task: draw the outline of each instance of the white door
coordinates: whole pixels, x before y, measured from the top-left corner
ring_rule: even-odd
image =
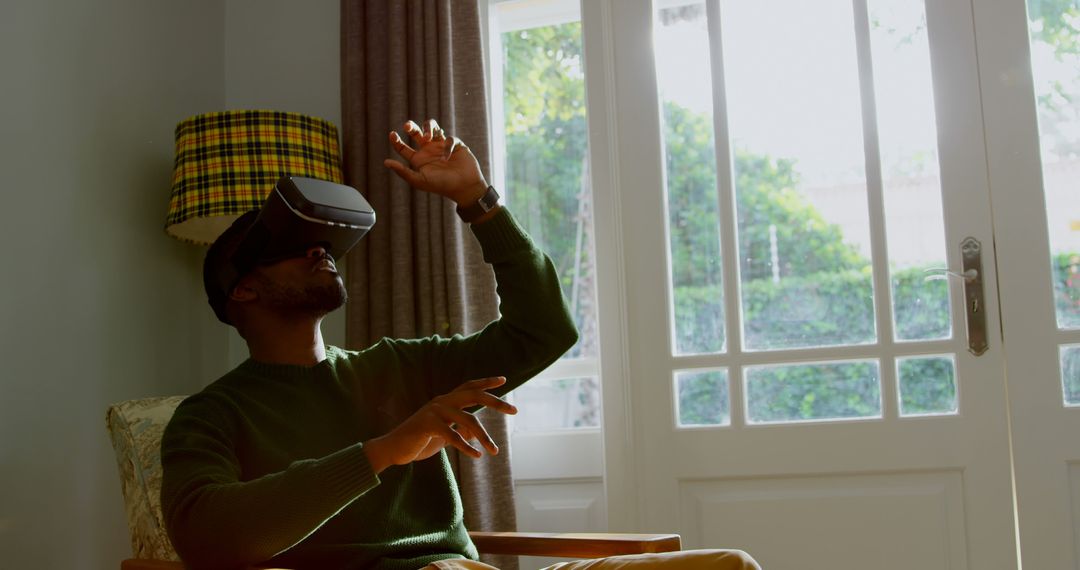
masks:
[[[1020,546],[1024,568],[1080,568],[1080,525],[1080,335],[1080,121],[1076,101],[1080,101],[1080,10],[1072,0],[1029,0],[1026,15],[1024,2],[973,1],[979,40],[980,69],[987,134],[987,147],[999,270],[1009,396],[1011,404]]]
[[[599,251],[620,251],[624,334],[604,343],[603,368],[612,353],[624,354],[625,386],[605,378],[604,421],[608,523],[613,530],[681,531],[687,547],[729,547],[747,549],[768,569],[1017,568],[1008,406],[997,284],[1020,287],[999,273],[993,247],[1002,248],[1005,211],[1020,205],[991,198],[990,181],[1024,175],[1004,164],[987,164],[987,152],[1008,153],[985,135],[979,83],[991,81],[978,59],[971,0],[710,0],[702,2],[594,1],[582,3]],[[1050,503],[1062,485],[1078,482],[1064,449],[1026,460],[1018,444],[1021,525],[1027,517],[1023,502],[1041,500],[1040,462],[1056,464]],[[1045,405],[1018,398],[1017,442],[1051,437],[1036,428]],[[961,243],[981,244],[981,298],[966,297]],[[1030,332],[1042,358],[1076,338],[1056,329]],[[1034,242],[1021,235],[1006,264],[1043,263],[1022,252]],[[1069,507],[1056,507],[1055,525],[1066,526]],[[1049,377],[1049,363],[1031,369],[1042,381]],[[1011,292],[1001,299],[1006,311],[1025,312],[1009,303]],[[1077,432],[1062,422],[1054,438]],[[975,1],[988,12],[1001,2]],[[1048,271],[1030,274],[1048,283]]]

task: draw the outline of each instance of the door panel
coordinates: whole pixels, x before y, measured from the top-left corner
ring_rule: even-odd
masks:
[[[685,537],[696,543],[731,547],[768,555],[767,568],[887,568],[952,569],[968,567],[965,536],[963,473],[955,470],[908,473],[686,481],[679,486],[684,528],[697,529],[697,535]],[[807,513],[829,513],[829,517],[819,517],[806,527]]]

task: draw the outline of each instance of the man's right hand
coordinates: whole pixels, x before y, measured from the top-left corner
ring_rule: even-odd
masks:
[[[393,465],[403,465],[428,458],[450,445],[475,458],[481,457],[484,452],[470,444],[469,440],[476,439],[492,456],[500,450],[474,415],[463,410],[475,406],[485,406],[505,414],[517,414],[517,408],[487,391],[503,385],[507,380],[503,377],[494,377],[465,382],[449,393],[434,398],[393,430],[364,444],[364,449],[371,465],[376,474]]]

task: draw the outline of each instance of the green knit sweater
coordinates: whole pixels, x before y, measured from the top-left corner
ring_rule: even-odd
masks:
[[[450,391],[465,380],[502,375],[509,381],[498,392],[504,394],[544,369],[576,342],[577,333],[563,299],[553,264],[531,241],[505,209],[489,220],[472,228],[495,272],[502,316],[474,335],[403,340],[385,339],[358,353],[327,346],[327,359],[311,367],[267,364],[249,360],[180,404],[162,440],[163,485],[161,498],[166,525],[175,549],[192,568],[231,568],[260,563],[296,568],[336,568],[417,569],[437,559],[478,557],[462,522],[462,505],[445,452],[409,465],[389,467],[376,477],[365,456],[363,442],[388,432],[431,398]]]

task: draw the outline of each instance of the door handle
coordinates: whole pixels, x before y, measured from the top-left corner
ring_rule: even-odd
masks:
[[[961,243],[962,274],[942,268],[927,269],[926,273],[935,273],[926,280],[945,279],[950,276],[962,279],[964,288],[965,317],[969,351],[976,356],[981,356],[988,349],[981,255],[982,251],[981,243],[973,237],[967,237]]]
[[[965,277],[964,282],[965,315],[967,324],[968,350],[976,356],[980,356],[988,349],[982,263],[981,259],[982,247],[980,242],[973,237],[967,237],[961,242],[962,266]]]

